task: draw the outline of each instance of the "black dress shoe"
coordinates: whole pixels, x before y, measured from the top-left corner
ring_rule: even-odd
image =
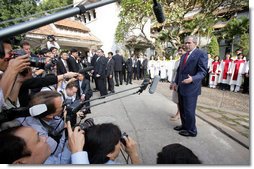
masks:
[[[128,85],[128,83],[125,84]]]
[[[119,86],[119,84],[114,85],[117,86]]]
[[[174,127],[174,130],[179,131],[183,130],[185,129],[181,126],[183,125]]]
[[[196,132],[195,134],[189,132],[185,130],[183,130],[178,133],[181,135],[187,137],[196,137],[197,136]]]

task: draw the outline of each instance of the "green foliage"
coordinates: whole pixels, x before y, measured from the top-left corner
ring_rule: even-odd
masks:
[[[224,32],[222,37],[225,39],[231,39],[235,36],[239,35],[240,36],[244,34],[249,33],[249,19],[246,17],[241,17],[239,18],[234,18],[229,21],[226,26],[223,30],[223,32]]]
[[[249,49],[250,43],[249,45],[250,38],[249,37],[249,33],[245,33],[241,35],[241,39],[238,45],[239,45],[239,47],[243,49],[243,54],[246,56],[250,55],[249,54]]]
[[[40,4],[39,9],[41,9],[43,11],[57,8],[69,5],[73,3],[73,0],[45,0]]]
[[[0,22],[12,19],[21,18],[25,17],[29,15],[34,14],[37,10],[37,6],[34,0],[0,0]],[[20,21],[16,21],[5,23],[6,24],[1,24],[0,27],[1,28],[16,24],[25,20],[18,20]]]
[[[208,47],[208,49],[209,53],[213,56],[217,56],[215,55],[219,56],[219,45],[216,37],[214,36],[212,36],[211,41]]]
[[[8,20],[22,18],[21,20],[17,20],[10,22],[2,24],[0,24],[0,28],[6,27],[22,22],[23,22],[33,18],[31,18],[26,17],[28,16],[42,12],[41,14],[35,16],[35,17],[39,17],[45,14],[41,11],[44,11],[61,7],[66,6],[72,4],[72,0],[46,0],[42,2],[39,6],[37,6],[34,0],[0,0],[0,21],[6,21]]]
[[[127,37],[129,33],[135,29],[139,29],[142,33],[145,24],[148,20],[150,15],[151,17],[152,13],[152,5],[151,1],[133,0],[124,0],[122,1],[121,2],[121,10],[119,15],[120,19],[120,23],[119,21],[116,31],[115,36],[117,42],[123,42],[126,37]]]

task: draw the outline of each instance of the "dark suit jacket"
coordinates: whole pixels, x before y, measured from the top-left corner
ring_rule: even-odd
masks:
[[[64,65],[62,60],[61,59],[60,57],[57,62],[57,75],[61,75],[62,74],[67,73],[67,71]],[[67,64],[68,66],[68,61]]]
[[[80,87],[79,80],[77,80],[77,86],[79,86],[77,94],[77,95],[78,100],[81,96],[80,93],[84,94],[90,97],[94,94],[93,93],[90,86],[90,81],[88,79],[84,79],[81,84],[81,85]],[[80,91],[81,88],[81,93]]]
[[[126,68],[128,72],[132,72],[132,59],[130,58],[128,58],[126,62]]]
[[[106,70],[107,74],[106,72],[107,78],[110,74],[111,75],[113,76],[114,68],[114,61],[112,58],[109,62],[108,60],[110,59],[107,59],[107,64],[106,68],[107,72]]]
[[[185,55],[181,56],[179,67],[178,66],[175,82],[178,86],[178,92],[183,96],[196,96],[201,94],[201,84],[202,80],[206,75],[207,71],[208,58],[207,53],[199,49],[195,49],[191,54],[188,59],[186,63],[183,65],[183,60],[184,62]],[[187,78],[188,78],[188,73],[191,77],[192,75],[193,82],[189,84],[183,84],[182,81]]]
[[[98,73],[101,77],[106,77],[106,71],[107,59],[103,56],[101,56],[97,61],[95,65],[94,72],[95,77]]]
[[[69,56],[68,60],[67,58],[67,62],[69,67],[69,71],[74,72],[79,72],[79,65],[76,61],[72,56]]]
[[[91,66],[95,67],[95,64],[98,57],[98,55],[94,54],[91,60]]]
[[[122,56],[118,54],[117,54],[113,56],[114,62],[115,60],[114,71],[122,71],[122,67],[124,62],[123,56]]]
[[[143,67],[143,69],[147,69],[148,63],[148,59],[144,59],[142,63]]]

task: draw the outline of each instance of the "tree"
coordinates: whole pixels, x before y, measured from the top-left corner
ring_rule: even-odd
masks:
[[[43,11],[44,11],[57,8],[62,7],[69,5],[73,3],[73,0],[45,0],[39,5],[39,9]]]
[[[120,19],[120,21],[118,24],[115,35],[116,41],[120,43],[124,42],[124,38],[125,39],[132,34],[134,30],[139,30],[144,38],[149,42],[150,42],[149,37],[146,37],[146,35],[144,31],[144,27],[149,18],[152,14],[152,8],[151,3],[150,1],[134,0],[123,0],[125,1],[121,1],[121,10],[119,15]]]
[[[249,33],[245,33],[241,35],[241,39],[238,45],[239,45],[239,47],[243,49],[243,54],[246,56],[250,55],[249,54],[249,44],[250,46],[249,42],[250,38],[249,40]]]
[[[215,55],[219,56],[219,45],[216,37],[214,36],[212,36],[211,41],[208,47],[208,49],[209,53],[213,56],[217,56]]]
[[[16,24],[25,20],[27,20],[25,17],[29,15],[34,14],[37,10],[37,6],[34,0],[0,0],[0,21],[2,22],[8,20],[19,18],[24,18],[21,20],[15,20],[11,22],[6,22],[2,24],[0,24],[0,28],[8,27],[8,26]]]
[[[234,18],[229,21],[224,29],[222,29],[222,38],[227,40],[231,45],[231,51],[233,54],[234,50],[234,46],[235,44],[238,48],[240,44],[241,45],[242,44],[236,43],[239,41],[235,39],[240,39],[241,36],[244,35],[242,38],[247,39],[243,37],[247,36],[245,35],[249,34],[249,19],[246,17],[241,17],[239,18]],[[243,42],[245,43],[247,41]]]
[[[136,25],[140,25],[146,21],[148,17],[152,20],[152,27],[161,30],[157,34],[156,41],[160,41],[162,43],[169,42],[173,48],[177,49],[183,42],[183,37],[187,35],[194,35],[211,36],[213,29],[213,25],[217,22],[223,17],[228,18],[234,14],[236,9],[240,9],[244,7],[248,6],[248,0],[186,0],[182,1],[178,0],[160,0],[163,7],[166,20],[164,24],[158,24],[152,12],[152,1],[148,0],[125,0],[121,2],[122,10],[120,14],[120,22],[116,34],[116,39],[121,42],[128,36],[132,29]],[[190,14],[188,13],[193,12],[196,14],[188,18],[186,14]],[[222,7],[225,12],[223,13],[220,12]],[[128,4],[126,7],[125,3]]]

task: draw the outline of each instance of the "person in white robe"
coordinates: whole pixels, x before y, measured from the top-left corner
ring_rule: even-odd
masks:
[[[151,60],[148,61],[148,71],[151,79],[153,79],[155,75],[155,71],[156,61],[154,60],[154,56],[151,56]]]
[[[172,80],[173,76],[173,71],[175,67],[175,62],[177,61],[173,60],[173,58],[174,57],[170,56],[170,59],[167,63],[167,73],[168,81],[171,82],[172,82],[173,78]]]
[[[164,55],[163,59],[160,64],[160,73],[161,81],[164,81],[162,82],[166,81],[167,77],[167,63],[166,58]]]
[[[227,53],[224,60],[222,60],[220,64],[220,68],[219,69],[221,70],[220,73],[218,80],[218,83],[221,83],[221,90],[226,90],[228,88],[230,80],[230,76],[229,73],[232,62],[231,58],[230,60],[231,54],[229,53]]]
[[[240,85],[241,87],[243,75],[245,70],[244,71],[245,60],[243,60],[243,54],[241,53],[238,54],[238,59],[233,62],[231,67],[230,70],[231,77],[230,82],[230,91],[238,92],[240,89]]]
[[[216,88],[218,81],[219,74],[220,72],[220,68],[219,70],[220,64],[219,57],[217,56],[215,56],[214,61],[213,60],[211,67],[210,65],[209,76],[209,87],[212,88]]]

